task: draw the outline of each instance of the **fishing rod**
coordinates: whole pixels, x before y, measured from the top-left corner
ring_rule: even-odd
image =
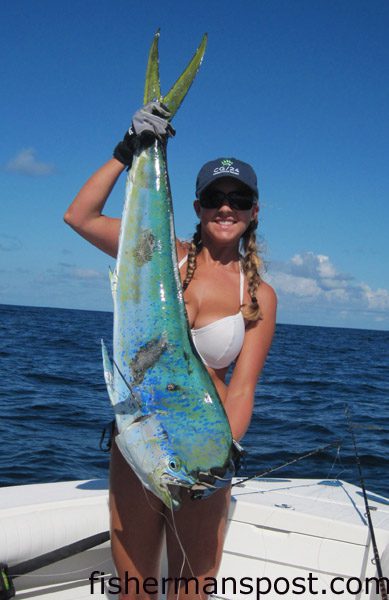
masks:
[[[348,428],[352,438],[357,467],[358,468],[359,478],[365,506],[365,514],[367,518],[369,531],[371,539],[374,556],[374,562],[376,566],[378,576],[380,593],[382,600],[388,600],[388,594],[385,585],[384,576],[382,570],[381,562],[376,541],[374,529],[367,497],[366,489],[362,472],[362,468],[357,448],[356,440],[353,429],[353,425],[350,414],[349,405],[345,404],[345,412],[348,424]]]
[[[331,447],[335,447],[340,448],[342,440],[335,440],[335,441],[315,449],[290,461],[276,467],[271,468],[265,471],[251,476],[245,477],[236,482],[232,484],[232,487],[246,482],[250,480],[263,477],[283,468],[299,462],[299,461],[314,455]]]
[[[93,548],[102,544],[110,539],[110,531],[104,531],[100,533],[95,534],[77,541],[19,563],[10,567],[5,563],[0,563],[0,600],[8,600],[13,599],[16,593],[13,580],[17,578],[70,557]]]

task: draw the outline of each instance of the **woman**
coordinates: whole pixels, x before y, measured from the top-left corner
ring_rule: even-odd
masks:
[[[249,165],[235,159],[220,159],[205,164],[198,175],[194,208],[200,222],[192,241],[188,243],[177,240],[177,251],[186,307],[194,341],[224,404],[234,439],[239,441],[245,433],[252,417],[255,387],[269,350],[275,326],[276,296],[271,287],[261,280],[258,271],[260,264],[255,245],[258,210],[258,193],[255,173]],[[220,489],[205,500],[195,501],[183,493],[183,506],[174,515],[174,522],[162,502],[144,489],[113,443],[110,471],[110,499],[112,552],[122,587],[121,598],[155,598],[156,589],[144,584],[159,576],[161,550],[165,526],[170,577],[182,577],[181,595],[184,590],[186,598],[205,598],[207,578],[215,576],[220,563],[230,495],[230,488]],[[154,103],[143,108],[134,115],[132,126],[114,152],[114,156],[91,177],[79,192],[65,215],[65,221],[90,242],[113,257],[117,255],[120,220],[102,215],[105,203],[115,183],[126,166],[130,166],[135,148],[152,143],[155,138],[173,135],[174,131],[168,121],[169,114],[162,105]],[[229,385],[225,383],[227,371],[232,361],[236,361]],[[167,597],[176,598],[178,588],[171,582]],[[126,578],[133,578],[126,587]]]

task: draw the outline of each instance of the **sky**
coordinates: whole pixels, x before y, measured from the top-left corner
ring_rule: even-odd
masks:
[[[112,311],[108,269],[115,262],[82,239],[63,222],[63,213],[87,178],[109,158],[131,122],[132,114],[141,106],[147,55],[155,31],[160,27],[160,67],[162,92],[167,92],[192,55],[204,32],[208,32],[208,46],[202,67],[174,122],[177,136],[169,142],[168,163],[172,187],[177,236],[185,239],[191,236],[197,223],[192,205],[196,175],[203,163],[217,157],[236,157],[251,163],[258,175],[260,192],[260,247],[266,270],[264,277],[275,288],[279,300],[278,323],[378,329],[389,329],[388,227],[389,223],[389,3],[385,0],[244,0],[240,2],[209,0],[166,0],[162,3],[130,0],[91,1],[18,0],[3,2],[0,26],[1,53],[0,236],[0,303]],[[121,216],[126,177],[121,177],[106,205],[105,214]]]

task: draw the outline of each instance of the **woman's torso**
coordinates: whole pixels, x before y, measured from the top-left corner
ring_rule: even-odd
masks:
[[[244,301],[244,277],[240,264],[237,262],[226,265],[217,264],[210,266],[205,264],[198,255],[196,269],[192,279],[185,293],[185,302],[194,344],[214,380],[215,384],[223,382],[229,366],[238,356],[242,347],[245,333],[245,323],[240,308]],[[180,268],[181,278],[185,280],[186,272],[187,250],[179,248]]]

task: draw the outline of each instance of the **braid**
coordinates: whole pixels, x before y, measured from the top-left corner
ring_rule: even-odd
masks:
[[[201,246],[201,225],[199,222],[196,227],[196,230],[190,243],[188,252],[187,261],[187,267],[185,279],[183,283],[183,291],[185,291],[193,277],[196,267],[196,258]]]
[[[244,253],[242,269],[248,280],[248,289],[251,300],[251,303],[247,305],[243,305],[242,312],[244,318],[250,321],[256,321],[262,318],[261,311],[256,296],[257,289],[261,281],[260,272],[262,265],[262,261],[259,257],[256,242],[256,231],[258,224],[258,220],[253,220],[245,232],[242,237],[242,245]]]
[[[256,296],[256,292],[261,280],[259,273],[262,267],[262,261],[258,254],[256,242],[256,231],[258,224],[257,220],[251,222],[241,239],[244,254],[242,264],[243,271],[248,280],[248,289],[251,300],[251,303],[242,307],[242,313],[245,319],[252,321],[256,321],[262,318],[261,311]],[[196,230],[190,243],[188,252],[186,276],[183,282],[183,291],[185,291],[193,277],[196,267],[196,259],[201,247],[201,224],[196,225]]]

